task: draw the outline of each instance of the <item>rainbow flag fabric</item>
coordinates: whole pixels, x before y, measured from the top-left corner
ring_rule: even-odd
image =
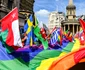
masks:
[[[81,46],[79,43],[79,40],[77,39],[74,40],[76,41],[72,43],[72,42],[67,43],[63,43],[63,45],[57,49],[50,49],[44,50],[38,47],[28,47],[30,46],[23,48],[21,48],[9,54],[10,53],[7,53],[5,48],[2,44],[2,42],[0,42],[0,69],[3,70],[64,70],[68,69],[79,62],[81,62],[82,58],[83,60],[85,56],[85,46]],[[65,67],[65,65],[68,65],[66,64],[69,62],[69,66]],[[60,68],[64,67],[63,68],[63,69]],[[67,63],[67,59],[68,61],[68,62]],[[84,60],[83,61],[84,63]]]

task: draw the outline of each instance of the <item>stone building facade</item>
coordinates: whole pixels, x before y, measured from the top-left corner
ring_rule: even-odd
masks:
[[[49,21],[48,26],[50,33],[54,27],[61,27],[61,23],[64,19],[65,21],[65,14],[62,12],[60,12],[54,11],[50,13],[49,16]]]
[[[30,15],[28,14],[33,13],[33,10],[34,0],[0,0],[0,19],[1,19],[15,7],[17,7],[19,11],[19,25],[22,26],[24,25],[25,15]]]
[[[69,30],[71,31],[73,35],[77,32],[79,31],[80,27],[79,21],[76,19],[76,7],[73,3],[73,0],[69,0],[69,3],[67,7],[66,8],[66,14],[67,12],[66,16],[66,20],[62,22],[62,26],[64,31]]]

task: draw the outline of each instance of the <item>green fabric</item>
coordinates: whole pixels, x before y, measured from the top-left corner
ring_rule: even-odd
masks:
[[[6,49],[7,53],[10,53],[14,51],[14,50],[10,45],[9,47],[6,43],[7,36],[8,34],[8,30],[6,30],[0,33],[0,39],[2,42],[2,43]]]
[[[21,62],[17,59],[13,59],[15,60],[11,60],[3,61],[5,60],[0,61],[0,70],[29,70],[27,65]]]
[[[20,59],[22,58],[18,58],[11,60],[0,60],[0,70],[36,70],[36,68],[40,65],[42,60],[49,59],[49,58],[58,57],[62,52],[55,50],[43,50],[43,51],[36,55],[31,61],[27,63],[23,62],[24,61]]]
[[[11,53],[15,50],[10,46],[8,46],[5,42],[1,43],[5,46],[7,53]]]
[[[65,31],[67,35],[68,31],[68,30]]]
[[[1,32],[2,41],[5,42],[6,42],[7,36],[8,34],[8,30],[4,30],[6,31]]]
[[[28,70],[36,70],[37,67],[40,66],[42,60],[49,59],[50,58],[57,57],[63,52],[61,52],[57,50],[45,50],[41,52],[36,56],[34,57],[35,58],[30,61]]]
[[[43,38],[42,37],[40,33],[40,28],[37,26],[35,27],[34,28],[34,33],[40,41],[41,41],[44,48],[45,49],[49,48],[48,47],[48,41]],[[37,25],[38,23],[37,19],[35,19],[35,24]]]
[[[2,40],[1,33],[0,31],[0,42]]]
[[[72,49],[74,44],[73,42],[69,42],[68,45],[61,51],[67,52],[71,52]]]

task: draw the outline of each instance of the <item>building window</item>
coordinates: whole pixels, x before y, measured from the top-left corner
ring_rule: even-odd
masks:
[[[64,20],[62,19],[64,18],[60,17],[60,21]]]
[[[58,18],[55,19],[58,20]]]
[[[8,9],[12,9],[13,0],[8,0]]]

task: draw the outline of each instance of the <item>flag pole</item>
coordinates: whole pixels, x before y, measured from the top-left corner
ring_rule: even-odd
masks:
[[[50,33],[47,37],[47,40],[53,32],[54,32],[57,27],[54,27]]]

